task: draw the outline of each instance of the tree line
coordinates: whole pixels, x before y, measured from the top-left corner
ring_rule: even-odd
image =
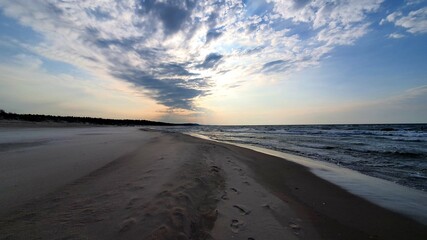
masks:
[[[107,125],[130,126],[148,125],[149,126],[183,126],[196,125],[198,124],[189,123],[177,124],[161,122],[152,121],[144,120],[120,119],[110,119],[87,117],[63,116],[59,116],[36,114],[20,114],[7,112],[0,109],[0,120],[15,120],[35,122],[46,122],[79,123],[88,124]]]

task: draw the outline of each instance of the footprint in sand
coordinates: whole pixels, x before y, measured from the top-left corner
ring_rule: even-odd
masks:
[[[211,166],[211,167],[210,171],[213,172],[218,173],[220,170],[220,168],[216,166]]]
[[[133,197],[135,198],[131,198],[128,202],[126,208],[126,209],[130,209],[134,207],[135,203],[141,199],[137,197]]]
[[[133,225],[136,223],[136,219],[134,218],[129,218],[127,219],[126,219],[120,224],[119,228],[119,232],[125,232],[129,230],[132,226]]]
[[[262,207],[267,209],[271,209],[271,206],[267,203],[261,205]]]
[[[241,205],[233,205],[233,207],[239,210],[242,215],[249,215],[251,212],[251,210],[245,209],[247,208]]]
[[[236,188],[233,187],[229,189],[231,190],[237,194],[240,194],[240,190],[239,192]]]
[[[221,197],[222,200],[229,200],[229,196],[228,198],[226,191]]]
[[[129,188],[131,189],[129,190],[134,191],[143,190],[145,187],[141,185],[135,185]]]
[[[231,222],[230,227],[232,232],[236,233],[240,232],[239,231],[243,226],[244,225],[243,222],[236,219],[232,219]]]
[[[154,177],[152,176],[144,176],[140,178],[137,180],[145,181],[143,180],[148,180]]]
[[[300,230],[301,230],[301,228],[298,224],[291,222],[290,221],[289,227],[293,230],[294,234],[298,235]]]
[[[158,197],[163,197],[161,198],[168,197],[172,197],[173,195],[173,193],[171,191],[165,190],[157,194]]]

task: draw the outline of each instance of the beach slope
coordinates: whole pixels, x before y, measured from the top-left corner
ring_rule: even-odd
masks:
[[[425,225],[372,204],[365,200],[355,196],[330,183],[315,176],[307,168],[286,160],[238,147],[209,141],[181,134],[134,130],[131,136],[142,136],[141,141],[134,140],[125,152],[115,155],[113,160],[101,161],[82,177],[69,178],[66,183],[53,187],[48,184],[44,194],[35,198],[28,197],[27,201],[6,211],[0,216],[0,239],[246,239],[427,239],[427,229]],[[44,155],[47,159],[51,150],[48,146],[39,146],[38,151],[46,151]],[[20,154],[15,151],[4,151],[1,156]],[[48,181],[54,181],[59,176],[53,175]],[[29,189],[27,195],[35,194]],[[112,141],[116,145],[122,141]],[[35,149],[22,149],[31,152]],[[65,146],[61,151],[67,153]]]

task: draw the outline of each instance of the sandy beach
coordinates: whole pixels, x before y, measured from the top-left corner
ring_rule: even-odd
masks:
[[[11,140],[2,139],[0,143],[0,239],[240,239],[244,240],[275,239],[427,239],[427,226],[414,220],[378,206],[352,194],[333,184],[316,176],[305,167],[290,161],[236,146],[206,140],[178,133],[144,130],[137,128],[110,128],[22,129],[3,128],[3,136],[10,136]],[[25,139],[32,134],[38,136]]]

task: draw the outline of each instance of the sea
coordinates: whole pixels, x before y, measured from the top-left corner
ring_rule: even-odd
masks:
[[[168,130],[201,136],[217,141],[253,146],[305,157],[319,161],[327,162],[341,167],[351,169],[366,175],[382,179],[422,191],[427,191],[427,124],[371,124],[355,125],[284,125],[242,126],[215,126],[209,125],[173,127],[168,127]]]

